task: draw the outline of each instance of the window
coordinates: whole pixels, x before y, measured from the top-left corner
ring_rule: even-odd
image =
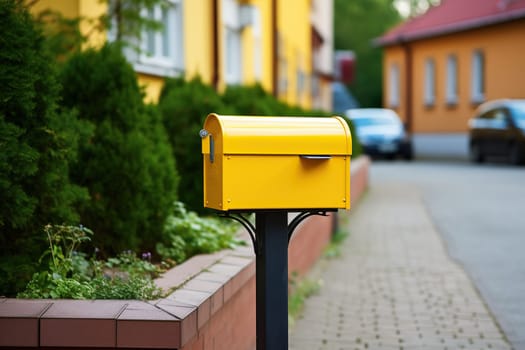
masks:
[[[399,68],[398,64],[393,63],[390,67],[389,74],[389,82],[388,99],[389,97],[388,103],[391,108],[395,108],[399,107],[400,101],[400,97],[399,93],[400,89]]]
[[[445,93],[446,99],[446,103],[449,105],[453,105],[457,104],[458,96],[458,76],[457,57],[454,55],[449,55],[447,59],[446,94]]]
[[[132,38],[130,42],[130,46],[125,47],[123,51],[129,62],[133,64],[135,71],[148,74],[166,77],[168,76],[172,77],[180,75],[184,69],[182,10],[182,4],[183,0],[164,0],[161,4],[149,9],[143,9],[141,12],[141,17],[156,20],[162,25],[162,29],[158,31],[151,30],[147,30],[141,33],[140,38]],[[116,21],[112,17],[112,22],[111,29],[108,33],[108,41],[112,41],[116,40]],[[115,3],[111,0],[112,7]],[[124,6],[127,2],[123,2]]]
[[[472,56],[472,61],[471,92],[471,98],[473,103],[480,103],[484,101],[485,97],[485,79],[484,72],[485,60],[484,56],[483,51],[479,50],[475,50]]]
[[[488,111],[483,114],[478,118],[475,119],[474,124],[475,128],[494,129],[504,129],[508,127],[508,111],[504,109],[500,108],[496,108]]]
[[[241,84],[241,57],[240,50],[241,52],[240,41],[240,32],[233,28],[227,27],[226,26],[225,31],[226,40],[225,51],[226,60],[225,58],[226,69],[225,74],[227,84]]]
[[[240,19],[240,4],[235,0],[223,0],[223,9],[222,13],[224,33],[224,59],[225,79],[227,84],[240,84],[242,81],[242,60],[241,62],[242,52],[241,35],[242,27]]]
[[[149,30],[143,33],[141,41],[141,53],[135,68],[141,72],[166,76],[171,76],[178,75],[183,69],[182,9],[181,0],[167,0],[161,5],[157,5],[153,8],[143,11],[143,16],[161,23],[163,28],[159,31]]]
[[[426,106],[433,106],[435,102],[435,64],[433,59],[427,59],[425,62],[425,70],[424,93],[424,102]]]

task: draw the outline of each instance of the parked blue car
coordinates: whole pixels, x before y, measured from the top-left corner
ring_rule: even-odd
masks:
[[[412,141],[409,134],[405,130],[404,126],[396,112],[392,110],[383,108],[358,108],[356,109],[350,109],[346,111],[346,117],[353,123],[364,152],[373,157],[385,157],[389,159],[393,159],[398,156],[410,161],[413,157],[413,152]]]

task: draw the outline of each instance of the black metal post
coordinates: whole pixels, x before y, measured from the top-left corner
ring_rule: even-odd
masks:
[[[288,350],[288,239],[288,216],[286,211],[277,211],[275,212],[257,212],[255,229],[257,245],[256,256],[256,338],[257,350]]]

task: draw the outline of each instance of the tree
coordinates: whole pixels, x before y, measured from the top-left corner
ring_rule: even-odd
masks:
[[[27,10],[19,0],[1,0],[0,5],[0,75],[0,289],[0,294],[10,295],[27,282],[36,266],[35,257],[40,257],[43,240],[42,228],[49,223],[78,223],[79,218],[75,206],[88,198],[86,190],[70,182],[68,175],[71,161],[75,160],[79,138],[89,132],[89,127],[78,122],[74,113],[66,110],[60,112],[57,105],[59,98],[59,86],[53,61],[45,50],[43,35],[35,26]]]
[[[68,18],[58,11],[48,8],[36,14],[35,19],[45,34],[46,44],[57,60],[63,62],[71,55],[79,52],[83,46],[93,34],[102,32],[108,34],[112,41],[117,43],[123,47],[130,47],[136,51],[141,52],[140,43],[141,35],[147,31],[160,31],[163,27],[163,23],[147,15],[157,6],[165,6],[165,0],[98,0],[108,8],[106,12],[95,18],[79,17]],[[89,30],[82,32],[79,27],[84,23]],[[29,3],[29,7],[38,2],[38,0],[34,0]]]
[[[79,26],[81,19],[79,18],[67,18],[62,13],[49,9],[47,9],[35,15],[35,20],[44,34],[46,46],[58,62],[62,62],[66,60],[69,55],[80,51],[82,44],[86,41],[86,37],[81,32]]]
[[[141,35],[148,30],[157,31],[162,29],[162,23],[147,14],[151,11],[158,5],[165,6],[165,0],[99,0],[108,5],[108,12],[98,18],[99,24],[99,28],[105,31],[112,31],[116,42],[133,47],[135,49],[140,51],[140,46],[135,43],[140,42]]]
[[[401,20],[400,14],[393,5],[393,0],[334,0],[334,34],[335,48],[342,50],[354,50],[356,57],[356,64],[355,81],[348,86],[362,107],[376,107],[382,105],[382,54],[381,49],[373,46],[372,40],[382,35]]]
[[[414,17],[419,15],[427,11],[430,7],[438,5],[442,0],[395,0],[394,2],[396,6],[400,11],[401,14],[405,17]]]

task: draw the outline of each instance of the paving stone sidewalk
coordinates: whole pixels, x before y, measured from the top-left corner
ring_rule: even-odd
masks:
[[[491,349],[513,349],[467,275],[449,256],[417,189],[410,186],[377,185],[371,188],[359,204],[348,213],[341,212],[343,218],[341,228],[349,231],[349,235],[341,249],[341,256],[324,262],[313,273],[311,278],[322,278],[323,285],[318,293],[306,300],[303,315],[290,330],[289,349]]]

